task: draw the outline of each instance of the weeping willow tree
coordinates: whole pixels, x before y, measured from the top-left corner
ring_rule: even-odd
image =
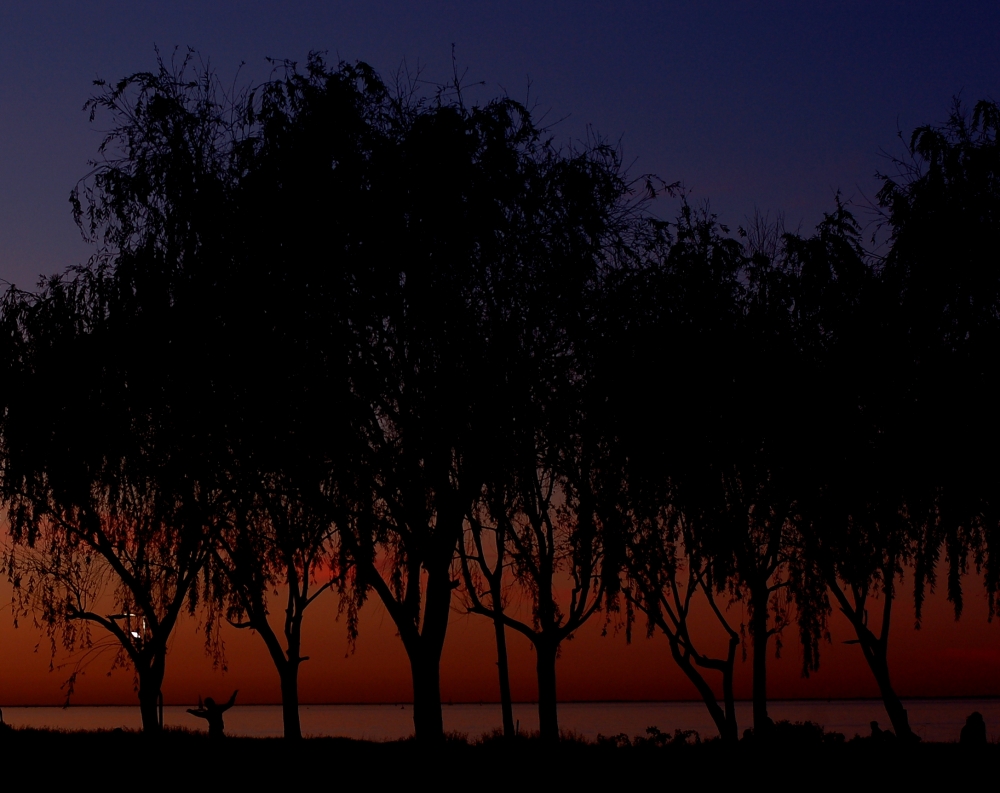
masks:
[[[50,632],[68,649],[99,650],[98,627],[112,640],[117,660],[134,668],[145,730],[159,730],[156,707],[164,672],[168,639],[182,611],[198,605],[198,580],[225,512],[218,474],[224,468],[226,397],[214,377],[226,358],[219,286],[224,283],[233,158],[244,128],[234,121],[210,71],[195,72],[188,57],[108,85],[100,81],[88,105],[92,117],[111,122],[89,175],[72,191],[73,210],[82,232],[96,247],[90,262],[42,284],[36,294],[9,289],[3,304],[2,479],[0,493],[9,515],[12,546],[7,562],[22,609],[32,608]]]
[[[68,694],[85,664],[108,649],[114,656],[113,664],[134,670],[144,731],[158,731],[162,726],[158,713],[169,637],[182,613],[197,606],[197,580],[210,551],[214,507],[212,493],[173,460],[164,445],[173,429],[162,421],[162,411],[147,410],[130,387],[128,362],[107,301],[109,285],[101,273],[83,272],[72,278],[53,278],[37,295],[8,291],[3,304],[4,398],[2,421],[3,474],[0,493],[9,521],[11,544],[5,559],[19,613],[32,612],[58,647],[78,652]]]

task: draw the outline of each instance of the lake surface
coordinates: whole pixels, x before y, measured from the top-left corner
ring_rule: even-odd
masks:
[[[695,729],[705,738],[718,734],[701,702],[639,702],[635,703],[561,703],[559,709],[560,727],[592,740],[599,734],[642,735],[650,725],[671,733],[675,729]],[[412,735],[412,705],[391,705],[304,705],[300,708],[303,733],[310,736],[338,736],[374,740],[394,740]],[[869,722],[876,719],[884,729],[891,725],[879,700],[798,700],[769,702],[769,713],[774,720],[813,721],[849,737],[870,734]],[[991,741],[1000,740],[1000,700],[954,700],[914,699],[905,702],[913,729],[927,741],[956,741],[967,716],[976,709],[984,715]],[[56,707],[3,707],[4,720],[13,726],[80,729],[140,728],[139,707],[111,706],[73,706],[65,709]],[[274,738],[282,734],[280,706],[268,705],[236,706],[225,715],[227,734]],[[476,737],[500,727],[502,719],[497,704],[456,704],[443,706],[444,729]],[[201,730],[205,722],[186,713],[185,706],[164,707],[165,725]],[[537,713],[532,703],[515,704],[514,714],[522,730],[537,730]],[[751,703],[737,703],[740,731],[751,724]]]

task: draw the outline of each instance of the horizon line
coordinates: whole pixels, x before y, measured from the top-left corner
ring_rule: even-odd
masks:
[[[557,705],[638,704],[702,704],[702,699],[601,699],[597,700],[560,700]],[[768,704],[811,702],[883,702],[881,697],[855,696],[851,697],[805,697],[768,699]],[[412,701],[401,700],[388,702],[325,702],[299,703],[299,708],[318,707],[404,707],[413,705]],[[122,703],[74,704],[0,704],[0,708],[57,708],[63,710],[75,708],[128,707],[140,707],[137,702]],[[1000,693],[979,695],[899,696],[904,701],[1000,700]],[[441,702],[442,707],[467,706],[501,706],[500,701],[470,700]],[[238,704],[245,707],[281,707],[282,703],[278,702],[247,702]],[[512,705],[526,705],[537,706],[537,700],[512,701]],[[194,703],[176,703],[164,703],[164,707],[183,707]],[[739,698],[734,702],[752,705],[752,698]]]

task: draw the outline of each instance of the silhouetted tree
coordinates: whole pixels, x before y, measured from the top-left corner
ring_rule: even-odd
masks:
[[[330,105],[359,124],[359,133],[330,136],[326,172],[316,176],[336,192],[329,196],[344,213],[335,232],[338,287],[326,309],[342,338],[335,338],[351,389],[351,480],[340,488],[345,515],[339,521],[344,552],[355,566],[358,596],[373,588],[392,618],[412,664],[415,733],[422,741],[442,736],[439,668],[455,584],[450,570],[468,511],[480,485],[467,469],[480,450],[475,441],[473,406],[482,381],[475,349],[478,330],[469,302],[479,242],[491,224],[481,157],[491,152],[487,130],[502,112],[500,105],[468,112],[449,102],[407,104],[391,94],[370,70],[345,67],[333,72],[313,60],[309,73],[293,84],[303,124],[337,122]],[[357,114],[340,104],[341,92],[359,81],[364,83]]]
[[[695,553],[695,576],[700,565],[719,595],[746,602],[750,618],[749,631],[753,645],[754,727],[766,731],[766,650],[771,637],[779,634],[795,615],[791,574],[793,559],[792,531],[797,515],[799,476],[794,460],[799,451],[795,415],[804,405],[781,398],[784,382],[794,382],[799,364],[793,331],[791,277],[782,256],[782,230],[759,219],[746,233],[746,246],[731,237],[707,210],[697,211],[684,202],[677,223],[665,228],[665,239],[634,281],[631,310],[616,309],[625,319],[622,349],[611,348],[608,383],[629,383],[617,397],[609,387],[608,400],[629,400],[615,411],[626,486],[622,513],[629,517],[635,549],[655,538],[655,527],[668,534],[657,541],[679,554]],[[648,608],[662,608],[661,593],[676,584],[660,557],[633,550],[630,555],[641,564],[628,570]],[[808,627],[802,637],[814,643],[815,628]],[[687,525],[684,543],[675,526]],[[733,727],[722,718],[725,733],[731,736]]]
[[[781,649],[780,633],[793,619],[792,569],[795,561],[791,533],[799,511],[803,439],[800,433],[801,416],[812,408],[807,400],[786,396],[784,388],[793,388],[801,376],[802,363],[792,321],[794,282],[784,255],[782,224],[769,225],[758,216],[744,233],[747,243],[746,276],[747,290],[742,304],[735,384],[741,395],[727,406],[726,436],[717,442],[722,453],[713,465],[722,483],[715,506],[721,528],[707,543],[716,566],[716,577],[732,581],[734,594],[746,597],[753,648],[754,732],[770,728],[766,705],[766,653],[770,637],[776,636],[776,653]],[[807,671],[815,657],[816,635],[802,630]]]
[[[157,732],[161,726],[158,713],[168,640],[183,609],[197,606],[197,579],[208,555],[214,528],[213,495],[172,459],[175,426],[168,423],[160,406],[147,404],[140,384],[129,377],[133,350],[109,304],[110,285],[102,273],[82,272],[74,278],[52,278],[38,296],[9,290],[3,305],[4,349],[3,471],[2,492],[14,545],[7,562],[21,608],[32,608],[50,635],[68,649],[83,650],[83,658],[68,682],[71,695],[78,671],[100,650],[117,647],[115,664],[127,663],[135,670],[144,731]],[[110,645],[92,637],[88,624],[98,625],[114,637]]]
[[[516,494],[493,506],[491,513],[494,541],[506,540],[512,575],[511,586],[529,602],[531,620],[517,619],[515,608],[505,608],[499,586],[491,583],[489,603],[480,594],[480,588],[468,565],[471,560],[489,567],[490,559],[483,555],[483,523],[477,519],[471,532],[472,547],[463,552],[463,568],[470,611],[481,614],[524,635],[535,648],[538,685],[540,734],[544,740],[558,739],[556,683],[556,662],[561,643],[572,636],[601,606],[606,590],[602,567],[603,557],[596,515],[585,506],[586,500],[564,483],[544,457],[536,454],[534,467],[529,471],[527,460],[524,471],[533,475],[534,480],[519,480]],[[568,588],[568,602],[561,606],[559,590]],[[494,581],[502,580],[503,568],[497,575],[495,566],[489,571]]]
[[[885,175],[878,199],[891,234],[882,277],[892,315],[891,354],[908,366],[904,376],[897,378],[896,393],[908,425],[895,425],[893,437],[905,478],[907,512],[937,529],[939,542],[925,542],[915,581],[918,615],[925,581],[933,586],[940,552],[943,548],[947,565],[947,592],[958,618],[963,607],[961,582],[970,550],[985,579],[992,617],[1000,573],[988,549],[995,547],[1000,516],[996,510],[997,466],[991,457],[980,452],[1000,439],[1000,423],[991,396],[997,385],[996,351],[1000,348],[1000,274],[990,255],[998,242],[1000,199],[997,177],[1000,172],[1000,109],[994,101],[978,101],[970,115],[957,100],[946,124],[916,128],[908,143],[906,159],[895,159],[896,172]]]
[[[878,685],[881,696],[897,736],[906,738],[912,734],[906,711],[892,685],[889,672],[888,655],[892,609],[897,593],[897,580],[901,578],[906,565],[914,560],[915,552],[911,525],[898,508],[881,509],[877,500],[866,502],[862,496],[852,509],[839,511],[826,504],[821,516],[815,516],[807,531],[808,535],[804,551],[823,574],[838,607],[852,625],[856,638],[847,642],[859,645]],[[827,487],[837,488],[842,483],[826,482]],[[879,613],[877,621],[869,614],[876,609]],[[857,498],[858,492],[852,487],[849,494]]]
[[[407,83],[393,91],[366,65],[330,67],[314,56],[302,71],[289,64],[287,76],[262,123],[263,147],[253,175],[271,185],[275,226],[282,230],[263,249],[274,252],[280,290],[292,289],[317,363],[325,371],[345,429],[325,447],[333,461],[326,493],[340,532],[343,569],[351,564],[355,609],[373,589],[393,618],[412,665],[415,731],[420,739],[441,737],[439,664],[456,580],[452,566],[468,520],[488,487],[504,478],[491,473],[512,416],[507,378],[524,359],[504,360],[507,342],[533,330],[517,324],[516,295],[545,253],[559,253],[559,268],[578,265],[585,279],[606,242],[601,235],[620,196],[617,160],[605,146],[598,153],[562,153],[544,141],[525,108],[507,99],[467,107],[457,85],[424,98]],[[554,278],[539,294],[556,295]]]
[[[733,682],[737,650],[740,644],[740,634],[730,623],[717,600],[719,588],[712,579],[709,561],[700,555],[696,535],[685,516],[670,514],[670,498],[663,498],[662,513],[646,519],[635,519],[628,536],[627,565],[628,597],[647,617],[647,636],[659,629],[667,638],[673,659],[696,688],[706,705],[723,741],[731,742],[739,739]],[[724,633],[727,644],[725,656],[717,657],[700,650],[691,633],[692,606],[696,606],[701,599],[705,600]],[[722,677],[722,704],[704,675],[701,670],[714,670]]]
[[[988,396],[996,383],[998,273],[981,257],[997,240],[998,113],[994,103],[978,103],[970,120],[958,104],[945,126],[918,128],[910,139],[906,159],[895,160],[896,172],[884,177],[878,200],[890,229],[889,249],[876,280],[864,263],[857,225],[841,206],[813,239],[795,242],[794,251],[802,270],[801,319],[820,351],[822,374],[815,387],[824,397],[823,427],[814,433],[820,485],[809,511],[816,523],[807,539],[807,551],[823,570],[838,605],[854,626],[858,643],[876,679],[897,736],[912,737],[907,714],[891,684],[887,659],[891,612],[898,578],[911,567],[918,627],[927,585],[933,588],[943,549],[948,572],[947,591],[958,618],[962,608],[962,580],[970,551],[985,576],[991,611],[997,580],[988,553],[999,519],[992,508],[996,472],[977,450],[997,437],[997,417]],[[882,598],[879,625],[869,621],[869,598]]]
[[[408,86],[395,93],[366,65],[330,67],[314,56],[302,72],[292,65],[265,119],[265,140],[258,175],[274,185],[275,221],[281,233],[273,237],[282,288],[293,289],[318,366],[344,384],[341,418],[346,431],[327,451],[345,463],[331,472],[326,492],[340,528],[342,558],[354,566],[355,608],[373,588],[391,615],[412,664],[415,732],[421,740],[441,737],[439,665],[455,583],[451,569],[466,517],[482,486],[474,471],[481,454],[475,406],[484,400],[484,374],[478,346],[482,334],[475,299],[479,276],[491,260],[494,234],[503,227],[504,168],[517,161],[517,149],[525,140],[512,121],[517,106],[504,101],[469,109],[447,94],[422,99]]]
[[[318,262],[317,235],[327,234],[327,222],[316,215],[347,196],[332,192],[325,178],[337,137],[325,112],[337,113],[341,132],[359,119],[350,114],[367,100],[345,74],[330,78],[329,92],[342,91],[336,98],[316,99],[324,68],[318,60],[310,62],[310,79],[286,63],[273,79],[233,98],[227,114],[245,120],[245,128],[232,156],[238,176],[231,198],[234,208],[228,257],[218,269],[215,305],[223,322],[218,332],[225,352],[216,369],[214,382],[229,408],[224,422],[215,431],[226,440],[216,467],[221,486],[227,494],[227,520],[210,567],[214,604],[222,607],[211,615],[260,634],[280,677],[285,737],[300,738],[298,684],[305,610],[333,585],[346,592],[335,540],[334,502],[348,421],[343,407],[348,385],[334,331],[337,321],[329,290],[339,263]],[[275,597],[284,599],[280,628],[269,621]],[[356,635],[356,612],[347,599],[350,640]],[[340,152],[338,164],[349,167],[352,161]]]
[[[99,88],[86,107],[111,123],[91,172],[71,194],[75,219],[97,250],[91,261],[26,293],[11,288],[0,307],[0,491],[14,541],[6,562],[23,610],[34,608],[55,643],[97,651],[87,625],[100,625],[136,673],[144,728],[155,731],[167,642],[180,614],[208,597],[210,645],[221,617],[260,633],[280,675],[286,736],[300,737],[297,684],[305,609],[327,588],[339,588],[354,642],[358,610],[373,589],[392,618],[411,663],[416,737],[441,739],[440,661],[455,589],[465,583],[465,607],[494,621],[505,735],[514,733],[505,629],[527,636],[536,653],[541,735],[558,739],[556,662],[561,644],[602,607],[614,612],[623,584],[629,630],[637,608],[667,639],[674,659],[700,692],[724,740],[737,739],[732,673],[742,632],[752,644],[754,729],[768,733],[766,652],[796,620],[807,674],[816,668],[832,600],[851,623],[898,736],[913,737],[906,713],[890,682],[888,645],[897,586],[912,567],[917,621],[943,559],[957,619],[969,560],[984,573],[992,618],[998,586],[996,465],[979,452],[1000,441],[994,404],[1000,343],[1000,273],[987,258],[998,242],[1000,108],[980,101],[969,116],[958,103],[946,125],[918,128],[878,196],[890,234],[884,259],[865,252],[858,223],[841,201],[808,238],[758,216],[734,239],[709,211],[683,203],[675,223],[646,216],[654,179],[638,192],[622,170],[620,152],[599,140],[560,149],[523,106],[506,98],[468,105],[459,81],[426,94],[404,77],[391,87],[365,63],[329,65],[315,54],[259,87],[229,96],[190,55]],[[700,606],[713,612],[728,646],[719,658],[695,645],[688,620]],[[286,597],[282,628],[269,623],[273,590]],[[725,611],[745,603],[749,623],[736,631]],[[722,703],[704,670],[721,674]]]
[[[739,277],[744,255],[738,243],[727,237],[707,211],[697,211],[684,201],[676,223],[650,223],[644,255],[609,281],[600,324],[602,328],[597,380],[602,384],[593,408],[601,416],[614,450],[605,480],[615,557],[624,568],[627,600],[646,615],[648,631],[661,630],[670,644],[672,656],[698,690],[725,740],[737,739],[732,679],[739,636],[730,626],[716,597],[731,598],[713,579],[711,560],[700,550],[700,506],[688,501],[683,512],[673,488],[703,441],[706,429],[699,421],[717,421],[715,405],[724,392],[728,372],[724,363],[738,317]],[[698,649],[690,633],[688,619],[696,598],[703,598],[719,621],[729,646],[724,658],[715,658]],[[723,708],[701,669],[713,669],[722,673]],[[627,613],[629,636],[633,611]]]
[[[505,579],[505,568],[509,566],[507,555],[506,521],[495,525],[489,518],[489,511],[477,504],[469,518],[465,541],[458,546],[470,611],[486,612],[492,619],[497,650],[497,664],[503,732],[506,739],[517,735],[513,714],[504,613],[507,603],[506,590],[510,585]],[[490,501],[498,500],[493,496]]]
[[[482,351],[489,377],[489,393],[481,404],[489,455],[483,463],[484,488],[469,518],[468,541],[460,551],[469,609],[493,619],[498,634],[498,656],[504,655],[503,625],[526,636],[535,649],[541,737],[548,740],[558,739],[556,663],[560,645],[600,608],[604,598],[617,592],[617,567],[604,565],[599,475],[604,437],[597,416],[588,410],[585,394],[592,370],[588,349],[597,305],[603,300],[606,275],[632,256],[648,195],[628,182],[617,151],[599,140],[579,149],[536,144],[519,162],[515,191],[506,197],[507,217],[496,265],[485,271],[481,296]],[[516,616],[518,608],[530,608],[530,618]]]
[[[99,623],[118,639],[136,670],[144,728],[154,731],[168,637],[184,604],[194,610],[198,590],[195,585],[226,512],[217,474],[225,447],[226,400],[213,379],[224,354],[217,302],[219,273],[226,260],[233,180],[232,156],[243,133],[239,121],[226,114],[215,79],[207,69],[192,75],[190,56],[110,85],[97,81],[98,92],[88,103],[92,118],[106,115],[111,122],[90,175],[72,192],[73,211],[84,235],[98,246],[90,264],[65,277],[51,279],[38,297],[10,293],[5,318],[10,339],[3,436],[5,465],[3,484],[15,541],[28,549],[34,575],[20,576],[15,555],[12,572],[29,599],[40,605],[50,626],[65,625],[66,642],[74,645],[77,618]],[[131,628],[123,628],[94,601],[105,583]]]
[[[812,411],[805,415],[800,431],[810,441],[801,461],[810,474],[800,490],[799,550],[793,585],[821,619],[827,608],[826,586],[854,629],[856,638],[877,682],[896,734],[904,738],[911,734],[905,711],[891,685],[888,664],[888,641],[897,580],[918,555],[919,520],[907,515],[899,465],[885,439],[892,411],[905,411],[893,389],[902,361],[885,355],[887,318],[876,270],[861,244],[861,230],[855,218],[840,200],[809,238],[787,234],[784,247],[794,282],[794,320],[803,362],[799,387],[812,396]],[[869,620],[871,599],[881,599],[879,620]]]
[[[309,658],[302,654],[302,625],[306,609],[325,591],[336,584],[333,541],[334,525],[324,509],[318,486],[311,499],[288,487],[288,477],[275,474],[264,481],[249,506],[237,501],[232,507],[231,520],[220,532],[211,570],[223,579],[215,581],[214,594],[224,604],[226,620],[235,627],[252,629],[261,636],[280,677],[284,734],[286,738],[302,738],[298,705],[298,673],[301,663]],[[280,634],[269,621],[271,593],[284,589],[284,605]]]

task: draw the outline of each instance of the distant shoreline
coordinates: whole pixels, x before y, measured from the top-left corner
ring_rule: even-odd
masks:
[[[703,704],[701,699],[665,699],[661,700],[643,699],[604,699],[600,700],[560,700],[558,705],[632,705],[653,704],[657,705],[678,704]],[[116,703],[78,704],[9,704],[0,702],[0,707],[19,708],[103,708],[138,707],[138,701]],[[805,697],[767,700],[769,704],[836,702],[876,702],[881,705],[882,701],[878,696],[860,697]],[[982,695],[913,696],[901,695],[902,700],[908,702],[958,701],[985,701],[1000,700],[1000,694]],[[299,707],[388,707],[411,706],[413,701],[400,700],[392,702],[300,702]],[[467,706],[498,706],[500,701],[484,700],[442,702],[442,707]],[[241,702],[240,707],[281,707],[280,702]],[[168,707],[182,707],[192,705],[197,702],[171,702],[163,703]],[[514,700],[512,704],[536,706],[538,701],[528,700]],[[734,702],[741,704],[752,704],[752,699],[738,699]]]

